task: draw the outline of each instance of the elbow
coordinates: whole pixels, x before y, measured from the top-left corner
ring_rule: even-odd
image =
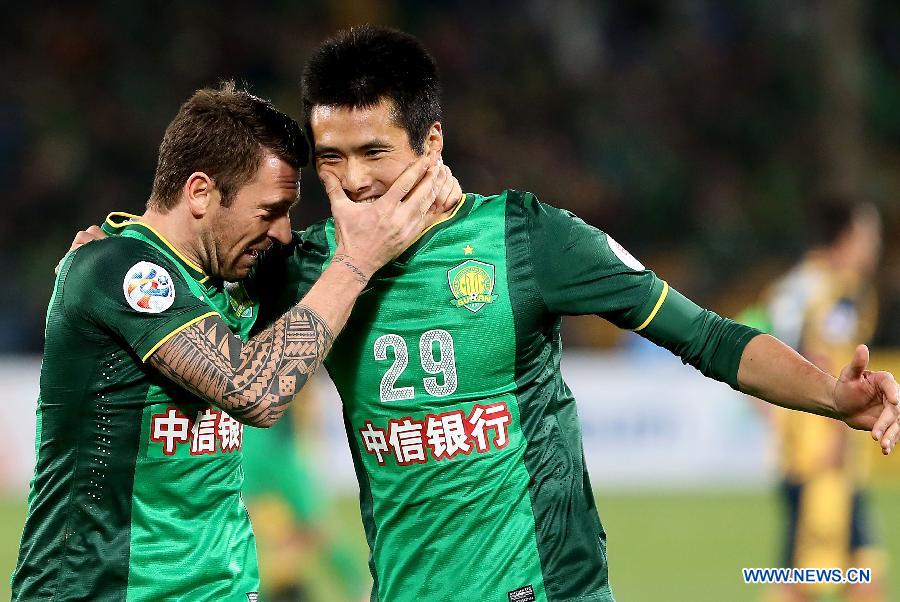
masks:
[[[264,415],[251,417],[244,417],[240,420],[246,425],[262,429],[267,429],[273,426],[277,421],[277,417],[268,415]]]
[[[273,426],[277,421],[279,416],[268,412],[262,412],[257,414],[245,413],[240,414],[232,410],[225,409],[234,419],[246,426],[250,426],[256,428],[267,429]]]
[[[265,417],[260,420],[252,426],[263,429],[267,429],[273,426],[277,421],[277,417]]]

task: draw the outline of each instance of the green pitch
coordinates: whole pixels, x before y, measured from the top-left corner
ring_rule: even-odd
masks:
[[[758,494],[728,494],[686,493],[681,494],[609,495],[598,499],[599,511],[609,533],[612,583],[618,599],[628,602],[652,602],[670,600],[758,602],[766,586],[742,584],[741,567],[768,567],[776,564],[779,552],[777,504],[773,496]],[[889,547],[891,593],[900,596],[900,523],[887,520],[900,505],[900,483],[878,488],[873,497],[879,520],[879,539]],[[24,513],[24,504],[21,500],[0,499],[0,572],[5,576],[0,582],[0,599],[9,599],[8,576],[13,569]],[[361,563],[366,552],[355,499],[340,500],[335,509],[334,531],[352,531],[355,527]],[[322,602],[332,599],[336,589],[325,574],[317,575],[314,569],[316,593]]]

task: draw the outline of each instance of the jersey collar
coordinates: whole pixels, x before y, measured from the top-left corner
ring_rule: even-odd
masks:
[[[202,284],[206,284],[210,277],[195,263],[186,257],[173,246],[166,238],[150,225],[140,221],[140,216],[122,212],[111,212],[100,228],[109,235],[118,235],[128,230],[136,230],[149,239],[155,244],[167,251],[183,266],[190,276]]]
[[[405,264],[440,231],[466,215],[471,211],[474,204],[474,194],[463,193],[460,200],[452,212],[427,228],[394,260],[394,263]]]

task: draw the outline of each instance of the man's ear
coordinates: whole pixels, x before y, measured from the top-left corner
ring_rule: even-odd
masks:
[[[442,127],[440,122],[434,122],[430,128],[426,137],[424,145],[424,153],[427,154],[433,152],[440,154],[443,148],[443,140]]]
[[[211,178],[203,172],[195,172],[190,175],[185,184],[183,191],[183,195],[193,216],[197,218],[203,217],[209,210],[213,203],[217,203],[221,193],[216,189],[215,184]]]

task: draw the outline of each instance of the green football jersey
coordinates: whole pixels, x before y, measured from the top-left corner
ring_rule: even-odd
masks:
[[[29,508],[12,585],[14,600],[125,600],[246,601],[256,599],[259,582],[255,545],[249,519],[240,495],[242,480],[242,425],[236,420],[172,384],[143,362],[165,341],[186,326],[218,313],[240,337],[246,337],[259,312],[242,287],[217,283],[180,254],[149,226],[129,220],[132,216],[113,213],[103,227],[115,236],[81,247],[64,258],[47,313],[46,338],[37,411],[36,466],[29,496]]]
[[[393,602],[448,599],[506,602],[589,600],[614,600],[608,581],[605,532],[598,516],[584,460],[575,400],[560,374],[560,315],[596,313],[623,328],[636,330],[734,386],[740,354],[753,332],[690,303],[638,262],[611,238],[565,211],[541,204],[532,195],[510,190],[493,197],[466,195],[451,217],[431,228],[395,261],[376,273],[357,301],[344,331],[337,338],[325,364],[342,398],[345,426],[360,487],[361,512],[369,546],[374,600]],[[267,257],[254,284],[259,287],[264,323],[302,297],[329,261],[336,247],[331,220],[309,227],[286,262]],[[298,286],[279,297],[276,293],[285,280]]]

